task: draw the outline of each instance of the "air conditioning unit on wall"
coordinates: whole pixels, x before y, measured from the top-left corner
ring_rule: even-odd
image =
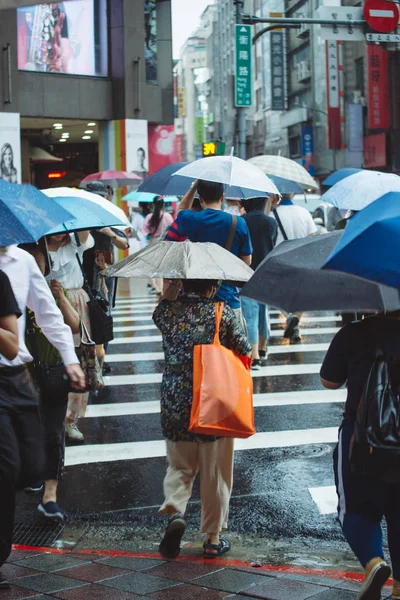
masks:
[[[352,104],[361,104],[362,106],[366,106],[366,100],[361,91],[359,90],[353,90],[355,91],[349,93],[349,103]]]
[[[300,83],[308,80],[311,76],[311,70],[310,61],[300,61],[296,66],[297,81]]]

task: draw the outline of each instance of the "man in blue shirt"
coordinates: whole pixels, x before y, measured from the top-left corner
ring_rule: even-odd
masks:
[[[182,200],[179,206],[179,212],[174,226],[177,236],[187,238],[193,242],[213,242],[225,248],[228,240],[232,225],[232,215],[222,211],[222,203],[224,199],[224,189],[222,184],[213,182],[198,180],[192,187]],[[240,217],[236,217],[236,227],[230,252],[242,259],[247,265],[251,264],[253,251],[249,232],[246,222]],[[216,295],[217,299],[227,303],[230,307],[239,312],[241,306],[237,288],[223,283]],[[190,210],[197,191],[202,209],[199,213]]]

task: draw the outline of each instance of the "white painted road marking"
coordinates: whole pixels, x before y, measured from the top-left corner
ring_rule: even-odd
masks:
[[[338,499],[335,486],[325,486],[321,487],[317,487],[309,488],[310,495],[316,504],[321,515],[333,514],[337,512]]]

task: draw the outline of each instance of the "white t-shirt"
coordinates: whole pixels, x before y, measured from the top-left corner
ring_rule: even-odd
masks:
[[[289,205],[278,206],[277,211],[288,239],[290,240],[307,237],[308,236],[317,233],[317,228],[310,213],[303,207],[293,204]],[[276,245],[280,244],[284,239],[279,227]],[[272,211],[270,216],[274,216]]]
[[[76,257],[77,252],[82,262],[83,253],[94,246],[94,239],[90,234],[86,244],[82,244],[78,247],[75,240],[74,235],[70,235],[71,243],[62,247],[56,252],[49,252],[53,264],[51,269],[51,273],[47,279],[54,279],[61,283],[65,289],[78,289],[83,287],[84,282],[83,275]]]

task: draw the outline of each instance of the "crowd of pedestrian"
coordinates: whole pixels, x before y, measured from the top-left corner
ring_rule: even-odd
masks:
[[[77,444],[85,441],[78,422],[84,417],[90,393],[76,351],[84,335],[90,338],[92,327],[90,305],[94,293],[101,295],[111,309],[115,296],[115,279],[102,274],[114,261],[114,249],[127,250],[130,242],[122,231],[108,227],[97,230],[46,236],[36,244],[0,247],[0,487],[3,501],[0,516],[0,567],[7,559],[11,551],[16,489],[25,489],[27,493],[41,493],[38,511],[48,518],[63,520],[65,515],[56,498],[63,471],[65,436]],[[204,557],[211,559],[230,551],[230,541],[221,534],[228,527],[229,505],[233,482],[234,436],[194,433],[191,421],[195,374],[194,349],[200,345],[216,344],[251,362],[251,370],[259,370],[268,364],[269,308],[264,304],[240,295],[234,282],[203,279],[165,280],[151,277],[149,284],[160,299],[152,318],[162,335],[165,363],[161,391],[161,425],[167,448],[168,466],[164,481],[165,500],[158,513],[169,518],[159,550],[164,558],[177,558],[186,526],[185,514],[196,476],[200,474],[201,506],[201,533],[205,534]],[[348,394],[334,459],[339,519],[345,537],[366,571],[361,600],[378,600],[391,571],[383,553],[381,521],[385,516],[394,578],[393,598],[400,598],[400,475],[400,461],[383,465],[378,452],[366,458],[357,444],[362,400],[366,396],[376,364],[387,366],[386,385],[399,396],[400,378],[398,374],[400,327],[400,311],[375,315],[344,326],[332,341],[321,370],[321,384],[331,390],[347,384]],[[163,198],[157,195],[148,214],[134,213],[142,244],[154,245],[161,239],[174,242],[216,243],[255,271],[279,243],[324,233],[321,224],[305,209],[295,204],[291,195],[256,196],[242,200],[225,200],[223,184],[198,179],[181,199],[175,219],[166,211]],[[301,342],[300,312],[286,314],[284,337],[294,344]],[[106,355],[107,343],[96,345],[96,365],[107,372]],[[389,421],[400,436],[400,410],[392,403]],[[109,198],[109,189],[97,187],[91,191]],[[0,573],[0,589],[8,586]],[[376,458],[375,470],[365,468]]]

